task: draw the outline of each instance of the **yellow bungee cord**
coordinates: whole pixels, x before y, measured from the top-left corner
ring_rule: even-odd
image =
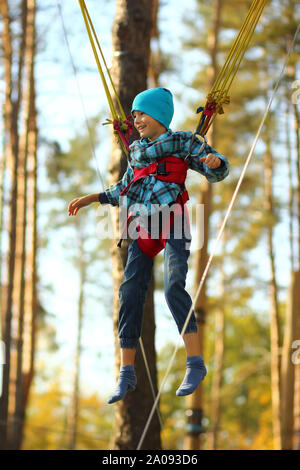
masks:
[[[240,30],[229,52],[228,56],[215,81],[206,99],[207,99],[205,107],[198,108],[197,113],[202,112],[199,121],[197,128],[196,133],[203,137],[204,137],[215,118],[217,114],[224,114],[223,105],[230,103],[229,90],[243,58],[254,32],[267,0],[253,0],[248,13]]]
[[[112,124],[116,135],[118,135],[121,144],[125,153],[128,156],[129,139],[133,128],[132,122],[126,116],[121,104],[108,67],[104,56],[91,19],[84,0],[78,0],[84,20],[87,31],[101,79],[108,102],[112,118],[111,120],[107,118],[104,124]],[[115,106],[113,98],[106,80],[97,49],[98,49],[112,88],[117,106]]]

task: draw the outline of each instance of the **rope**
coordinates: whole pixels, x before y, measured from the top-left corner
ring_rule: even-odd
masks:
[[[104,56],[95,30],[84,0],[78,0],[84,20],[87,31],[101,79],[108,102],[113,120],[107,118],[105,124],[113,124],[114,131],[118,136],[122,147],[127,157],[128,157],[129,137],[132,130],[132,125],[126,117],[123,108],[121,104]],[[118,106],[118,111],[116,108],[106,80],[98,53],[97,47],[99,51],[107,74],[114,93],[115,98]]]
[[[207,101],[205,107],[200,107],[197,111],[202,111],[197,128],[197,133],[203,137],[207,132],[214,120],[217,114],[223,114],[223,104],[229,104],[230,100],[228,93],[249,44],[266,3],[266,0],[253,0],[247,15],[241,28],[229,52],[228,56],[215,81],[215,82],[207,96]]]
[[[210,266],[215,254],[217,246],[223,234],[225,227],[238,193],[248,167],[256,146],[259,137],[273,101],[284,73],[289,57],[293,49],[300,27],[299,23],[292,42],[286,55],[286,58],[279,76],[276,83],[261,121],[256,135],[248,155],[244,166],[225,216],[223,222],[216,239],[210,256],[204,271],[194,298],[189,312],[170,361],[154,404],[140,439],[137,449],[138,451],[140,449],[152,418],[155,407],[158,402],[167,378],[172,366],[181,341],[181,338],[184,334],[188,323],[195,307],[198,298],[206,278]]]
[[[101,182],[103,192],[104,190],[104,184],[102,176],[98,166],[97,160],[94,147],[92,136],[88,121],[83,99],[79,83],[76,66],[75,66],[69,42],[62,12],[61,5],[58,0],[57,1],[57,5],[60,16],[62,23],[63,30],[64,36],[68,49],[73,71],[76,79],[77,87],[84,115],[89,137],[91,149],[96,162],[96,167],[98,176]],[[147,360],[144,347],[143,345],[142,338],[140,338],[140,345],[146,369],[150,384],[154,400],[155,400],[155,393],[153,384]],[[157,412],[161,428],[163,430],[163,425],[159,409],[157,406]],[[113,224],[112,210],[112,206],[110,211],[111,223]],[[117,251],[124,269],[123,261],[120,254],[118,250]],[[78,1],[82,4],[81,0]],[[104,57],[103,58],[106,65]]]
[[[150,384],[153,397],[155,403],[156,396],[155,395],[155,391],[154,389],[150,371],[144,348],[142,338],[139,338],[140,345],[142,354],[146,368],[147,373]],[[163,425],[161,416],[158,405],[156,408],[160,425],[162,431],[163,429]]]

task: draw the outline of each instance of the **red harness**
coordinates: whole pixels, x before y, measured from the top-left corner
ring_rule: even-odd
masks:
[[[166,156],[156,162],[154,162],[145,167],[140,169],[134,168],[134,177],[121,193],[123,196],[127,191],[132,183],[146,176],[152,175],[159,180],[180,184],[184,186],[184,183],[186,178],[188,166],[189,163],[177,157],[171,156]],[[139,225],[137,228],[139,235],[137,239],[137,242],[140,248],[145,254],[151,258],[154,258],[161,250],[165,248],[166,240],[170,230],[174,223],[174,215],[180,215],[185,211],[188,221],[188,213],[186,209],[185,204],[189,198],[188,191],[184,188],[183,192],[179,194],[175,202],[177,203],[174,210],[170,210],[170,216],[164,223],[158,238],[153,239],[143,226]],[[123,236],[127,228],[129,221],[133,214],[130,211],[120,239],[118,246],[121,247]]]

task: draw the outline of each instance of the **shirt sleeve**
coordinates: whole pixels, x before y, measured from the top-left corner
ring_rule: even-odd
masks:
[[[109,204],[109,201],[107,196],[105,192],[101,192],[103,193],[99,193],[98,198],[100,204],[102,205]]]
[[[107,198],[109,204],[113,205],[114,206],[119,206],[119,198],[122,191],[130,182],[133,179],[134,175],[132,168],[129,164],[121,180],[114,185],[112,185],[107,189],[104,192]],[[99,201],[100,199],[100,194],[99,196]]]
[[[208,181],[212,183],[216,182],[221,181],[227,177],[229,173],[230,166],[228,161],[226,157],[218,152],[213,148],[206,144],[199,156],[192,156],[190,161],[189,168],[200,173],[206,177]],[[201,162],[200,158],[208,155],[209,153],[213,153],[221,160],[221,164],[218,168],[210,169],[206,166],[205,162]],[[203,143],[196,137],[193,143],[191,152],[193,155],[198,153],[199,150]]]

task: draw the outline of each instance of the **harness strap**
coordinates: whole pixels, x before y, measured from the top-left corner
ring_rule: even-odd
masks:
[[[131,185],[136,181],[146,176],[154,176],[158,179],[164,181],[171,182],[179,184],[184,184],[186,177],[189,163],[177,157],[171,156],[167,156],[155,162],[151,163],[145,167],[139,169],[134,167],[134,177],[126,187],[122,190],[121,195],[124,195],[128,190]]]
[[[184,184],[186,177],[189,162],[173,156],[167,156],[140,169],[134,167],[134,177],[126,187],[122,190],[121,195],[125,194],[133,183],[146,176],[150,176],[151,175],[160,180],[171,182],[183,185],[183,192],[178,195],[176,202],[175,211],[171,211],[169,219],[165,221],[158,239],[152,239],[150,235],[145,229],[145,228],[139,225],[137,229],[139,233],[138,242],[139,247],[144,253],[153,258],[155,255],[165,247],[166,238],[174,222],[174,215],[181,215],[185,209],[184,205],[189,198],[188,192],[185,188]],[[121,238],[116,246],[121,247],[122,242],[130,220],[134,213],[130,210],[125,224],[123,228]],[[188,216],[187,210],[186,215]]]

